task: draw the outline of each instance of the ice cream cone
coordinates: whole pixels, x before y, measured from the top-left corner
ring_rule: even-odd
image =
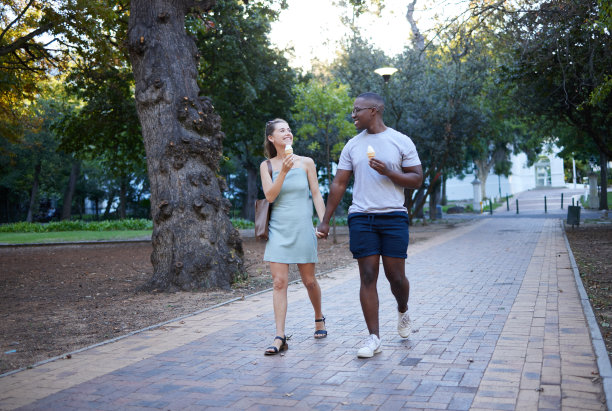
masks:
[[[367,153],[368,158],[371,159],[375,157],[375,152],[372,146],[368,146]]]
[[[293,150],[291,145],[286,145],[285,150],[285,155],[289,155],[293,154]]]

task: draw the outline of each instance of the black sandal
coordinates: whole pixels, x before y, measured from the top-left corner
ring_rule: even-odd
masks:
[[[314,338],[317,339],[321,339],[327,337],[327,330],[316,330],[314,334]],[[325,321],[326,319],[324,315],[323,318],[319,319],[315,319],[315,322],[323,322],[325,325]]]
[[[276,336],[274,340],[278,339],[280,340],[282,344],[281,343],[280,349],[273,345],[268,347],[264,353],[266,355],[275,355],[282,351],[287,350],[288,350],[288,345],[286,341],[288,340],[288,337],[284,337]],[[273,350],[274,351],[269,351],[269,350]]]

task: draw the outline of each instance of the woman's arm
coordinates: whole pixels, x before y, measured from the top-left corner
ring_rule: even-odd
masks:
[[[285,178],[290,169],[292,168],[295,162],[295,156],[291,155],[284,158],[282,165],[282,167],[276,180],[273,182],[269,172],[268,167],[265,160],[260,165],[260,175],[262,182],[262,186],[266,199],[272,204],[276,199],[281,190]]]
[[[325,211],[325,205],[319,188],[317,171],[316,170],[316,166],[313,160],[310,158],[305,157],[304,159],[306,167],[307,174],[309,185],[313,200],[313,203],[318,216],[319,221],[322,221]]]

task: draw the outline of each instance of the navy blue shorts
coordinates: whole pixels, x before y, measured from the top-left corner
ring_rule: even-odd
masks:
[[[350,249],[355,259],[373,255],[380,255],[390,257],[407,258],[407,251],[409,240],[409,221],[408,214],[404,212],[392,212],[379,214],[369,213],[353,213],[348,215],[348,222],[350,238]]]

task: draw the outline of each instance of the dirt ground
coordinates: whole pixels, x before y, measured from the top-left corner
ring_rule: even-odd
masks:
[[[570,226],[566,228],[566,233],[586,291],[588,295],[608,351],[608,354],[612,361],[612,243],[612,224],[588,223],[573,228]]]
[[[244,237],[245,267],[249,275],[248,281],[235,285],[230,291],[216,290],[206,292],[146,293],[138,290],[153,275],[150,261],[151,245],[145,242],[113,244],[74,245],[0,248],[0,374],[17,369],[140,329],[201,310],[226,301],[272,287],[267,265],[262,262],[265,243]],[[609,321],[612,311],[610,295],[612,242],[612,226],[581,226],[573,230],[568,229],[568,237],[596,311],[602,330],[610,351],[612,343]],[[348,235],[340,234],[335,245],[331,240],[319,242],[319,262],[317,272],[322,273],[354,262],[348,248]],[[422,242],[455,228],[457,224],[438,224],[411,227],[411,244]],[[293,265],[290,273],[291,281],[300,277]]]

